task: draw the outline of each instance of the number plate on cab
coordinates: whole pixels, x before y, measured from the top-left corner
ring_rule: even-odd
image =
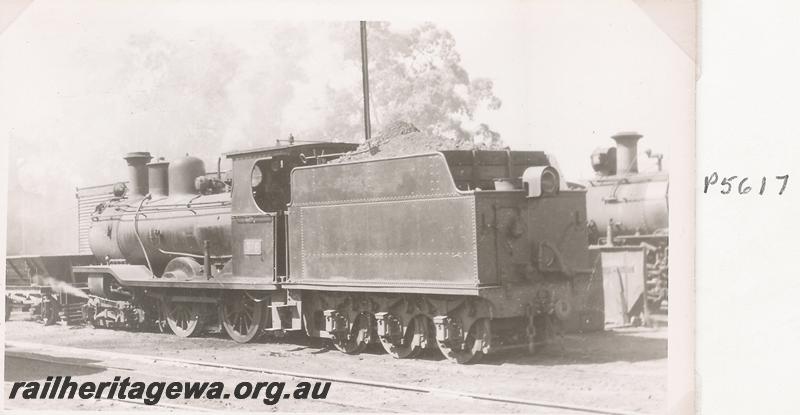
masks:
[[[245,255],[255,255],[260,256],[262,252],[262,246],[261,248],[262,240],[260,239],[244,239],[243,250]]]

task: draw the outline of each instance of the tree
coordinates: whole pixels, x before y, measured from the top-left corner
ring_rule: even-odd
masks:
[[[443,136],[458,141],[472,141],[476,144],[501,145],[500,135],[486,124],[476,122],[475,115],[480,108],[495,110],[501,107],[501,100],[494,94],[492,81],[484,78],[471,79],[461,63],[455,40],[451,34],[431,23],[425,23],[406,32],[393,31],[389,22],[368,23],[368,48],[371,112],[374,127],[373,131],[395,120],[409,121],[426,134]],[[331,106],[324,123],[327,127],[320,133],[327,139],[357,139],[363,135],[363,107],[359,77],[358,82],[342,88],[327,87],[327,100]],[[333,36],[345,45],[344,56],[347,65],[352,66],[353,73],[360,73],[361,58],[357,24],[347,23],[333,28]]]

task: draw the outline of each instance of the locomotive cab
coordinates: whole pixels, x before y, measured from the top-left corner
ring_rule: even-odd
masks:
[[[283,281],[288,273],[287,230],[287,209],[291,195],[290,172],[296,167],[315,164],[324,158],[306,157],[313,154],[337,154],[352,150],[358,145],[345,143],[319,143],[265,148],[227,153],[226,156],[232,160],[233,188],[232,193],[231,226],[233,245],[232,271],[234,275],[264,278],[276,283]]]

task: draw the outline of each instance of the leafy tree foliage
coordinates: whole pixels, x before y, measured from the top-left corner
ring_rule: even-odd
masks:
[[[476,144],[501,145],[500,135],[486,124],[475,121],[476,112],[483,107],[492,110],[500,109],[501,101],[494,93],[492,80],[480,78],[471,79],[462,65],[455,40],[451,34],[431,23],[426,23],[404,32],[393,30],[389,22],[374,22],[367,25],[371,113],[374,132],[393,121],[400,120],[411,122],[425,133],[447,137],[459,141],[472,141]],[[363,136],[363,105],[359,78],[357,84],[339,88],[327,87],[327,101],[332,106],[325,122],[326,129],[320,133],[327,139],[357,139]],[[346,45],[344,58],[357,74],[360,69],[361,59],[357,25],[346,23],[333,28],[333,36]]]

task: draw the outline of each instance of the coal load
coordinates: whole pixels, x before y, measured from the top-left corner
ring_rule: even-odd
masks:
[[[450,150],[493,150],[501,148],[489,148],[484,145],[474,145],[471,141],[460,140],[439,136],[426,134],[418,129],[412,124],[404,121],[397,121],[390,124],[383,129],[368,142],[361,143],[357,149],[334,161],[341,162],[378,158],[387,158],[407,155]]]

